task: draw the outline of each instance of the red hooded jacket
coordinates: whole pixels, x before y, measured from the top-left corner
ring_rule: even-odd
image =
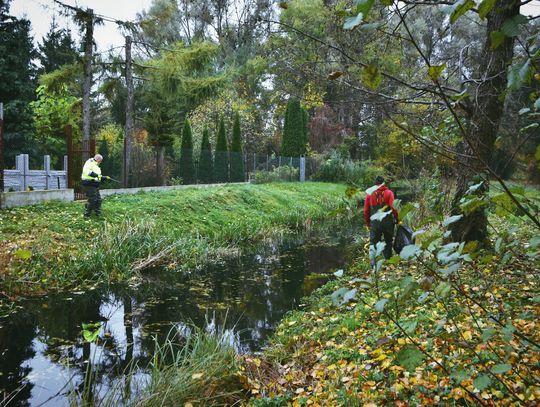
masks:
[[[387,205],[391,210],[397,222],[398,218],[398,212],[393,206],[394,199],[394,195],[392,191],[387,187],[385,185],[381,185],[376,191],[371,194],[367,194],[365,199],[364,208],[364,216],[365,224],[370,228],[370,219],[371,215],[376,212],[371,209],[374,207],[379,207]]]

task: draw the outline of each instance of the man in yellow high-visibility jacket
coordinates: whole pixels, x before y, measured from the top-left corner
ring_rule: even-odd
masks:
[[[84,217],[89,217],[94,210],[97,217],[101,215],[101,198],[99,188],[103,178],[104,179],[109,178],[101,175],[101,169],[99,166],[103,159],[102,155],[97,154],[92,158],[88,159],[84,164],[81,177],[81,184],[85,193],[87,198],[87,202],[85,205]]]

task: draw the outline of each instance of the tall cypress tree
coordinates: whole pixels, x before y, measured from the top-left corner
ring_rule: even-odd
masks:
[[[25,19],[19,19],[8,14],[10,1],[0,1],[0,102],[4,102],[4,155],[6,167],[13,166],[17,154],[25,153],[32,154],[36,149],[36,143],[32,141],[33,133],[33,125],[32,114],[29,104],[34,98],[35,82],[35,68],[32,62],[36,55],[32,40],[30,35],[31,27],[30,21]]]
[[[209,133],[207,128],[205,127],[203,131],[203,135],[200,154],[199,165],[198,178],[201,183],[211,183],[213,178],[213,163],[212,158],[211,147],[209,139]]]
[[[192,133],[190,124],[188,119],[186,118],[183,129],[182,136],[181,150],[180,163],[180,174],[182,178],[182,184],[193,184],[195,180],[195,170],[193,160],[193,152]]]
[[[220,119],[217,138],[215,154],[214,159],[214,180],[217,182],[228,182],[229,179],[228,174],[228,150],[227,143],[224,120],[222,116]]]
[[[243,156],[241,135],[240,120],[240,115],[236,111],[234,122],[232,135],[231,154],[231,159],[230,178],[231,182],[244,182],[244,169]]]
[[[286,152],[290,151],[291,147],[290,146],[290,120],[291,102],[290,98],[286,105],[286,107],[284,119],[284,123],[282,137],[282,141],[280,151],[280,155],[282,156],[286,155]]]
[[[304,117],[303,109],[301,108],[299,100],[295,98],[290,98],[287,105],[281,150],[281,155],[288,157],[297,157],[305,154],[306,150],[306,132],[307,118]]]

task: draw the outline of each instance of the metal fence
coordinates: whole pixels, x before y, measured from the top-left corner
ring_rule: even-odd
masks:
[[[287,157],[263,154],[226,152],[219,154],[217,158],[215,153],[206,154],[206,161],[199,150],[161,150],[144,145],[134,145],[131,154],[130,172],[126,187],[139,187],[190,184],[200,184],[238,182],[251,182],[302,181],[311,179],[318,167],[319,163],[313,160],[302,157]],[[102,173],[118,180],[122,180],[123,151],[119,150],[115,152],[103,152],[103,147],[98,144],[97,152],[103,155],[104,159],[101,165]],[[109,186],[105,183],[104,188],[118,188],[118,184],[110,182]]]

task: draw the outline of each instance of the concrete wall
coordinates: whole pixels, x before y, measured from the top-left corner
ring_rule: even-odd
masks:
[[[10,192],[0,193],[0,208],[11,208],[30,205],[41,204],[45,202],[52,201],[72,202],[74,199],[74,189],[58,189],[56,190],[28,191],[22,192]]]
[[[50,156],[44,156],[44,161],[43,170],[29,170],[29,158],[27,154],[21,154],[16,157],[16,170],[4,170],[4,191],[25,191],[30,187],[34,190],[40,190],[63,189],[67,188],[67,157],[64,157],[64,170],[58,171],[50,169]]]

